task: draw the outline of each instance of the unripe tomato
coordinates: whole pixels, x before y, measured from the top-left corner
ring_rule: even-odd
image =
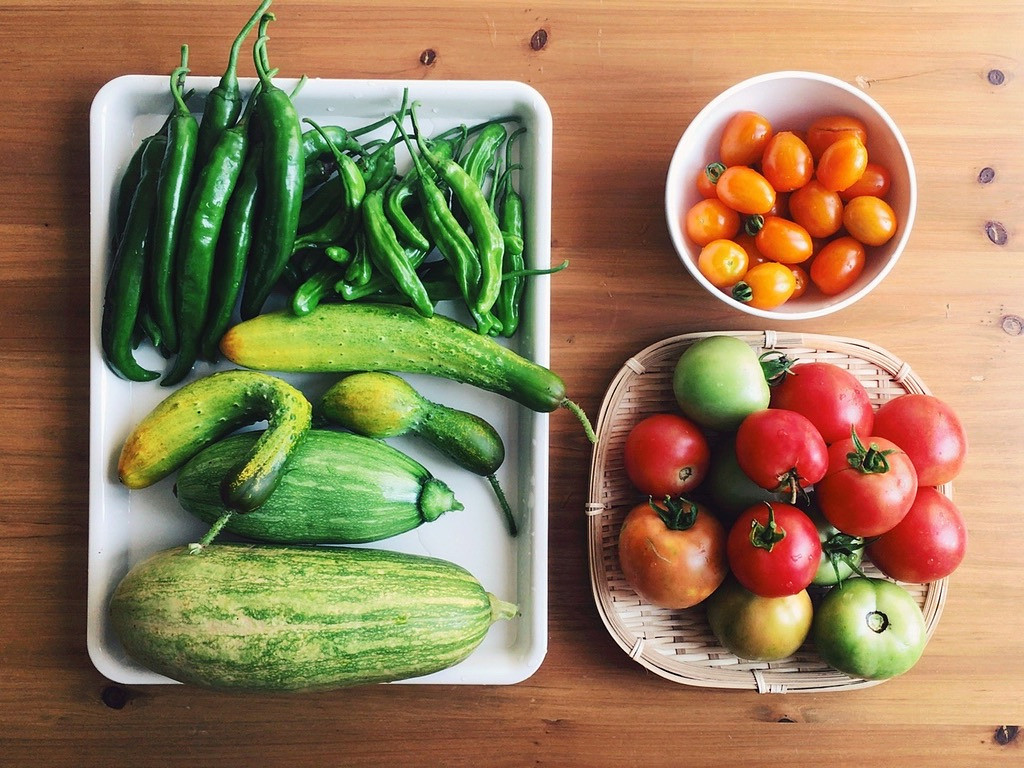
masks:
[[[854,117],[846,115],[830,115],[819,118],[812,122],[807,131],[806,142],[815,160],[819,159],[827,147],[838,139],[848,135],[853,135],[858,137],[862,143],[867,144],[867,128],[862,121]]]
[[[726,288],[734,285],[746,274],[748,267],[748,256],[744,249],[735,242],[727,239],[718,239],[712,241],[703,247],[699,255],[697,265],[700,272],[715,286],[719,288]]]
[[[684,221],[684,226],[687,236],[699,246],[703,246],[716,239],[729,239],[738,233],[741,224],[739,214],[716,198],[698,200],[687,212]]]
[[[891,175],[887,168],[877,163],[869,161],[861,178],[851,186],[839,193],[842,200],[847,201],[862,195],[871,195],[882,198],[887,195],[891,185]]]
[[[812,601],[806,590],[780,598],[761,597],[746,589],[730,576],[706,602],[707,621],[712,632],[724,648],[737,657],[751,661],[776,661],[786,658],[796,652],[804,642],[810,630],[813,619]]]
[[[761,163],[761,169],[764,176],[777,192],[790,192],[803,186],[812,178],[814,167],[811,152],[803,140],[790,131],[780,131],[771,138],[766,147]]]
[[[863,271],[866,258],[864,246],[852,237],[843,236],[826,244],[811,262],[809,271],[812,282],[825,295],[836,295],[850,288]]]
[[[831,237],[843,226],[843,202],[838,193],[827,189],[817,180],[812,180],[792,193],[789,200],[789,210],[792,220],[802,226],[812,237],[819,238]]]
[[[813,255],[813,241],[808,231],[796,222],[776,216],[765,217],[763,225],[755,237],[759,251],[771,260],[784,264],[795,264],[804,262]]]
[[[766,146],[772,135],[772,125],[765,116],[752,111],[742,111],[732,116],[725,125],[720,141],[719,157],[726,166],[741,165],[750,165],[760,161]]]
[[[745,214],[766,214],[775,203],[776,193],[772,186],[764,176],[748,166],[730,166],[720,176],[716,185],[718,199],[737,212]]]
[[[883,200],[874,196],[858,196],[847,202],[843,211],[843,223],[849,235],[868,246],[880,246],[889,241],[895,233],[897,228],[896,216],[892,208]]]
[[[826,189],[837,192],[847,189],[859,180],[864,173],[868,162],[868,153],[865,145],[858,136],[852,134],[841,137],[824,149],[816,169],[816,178]]]
[[[731,293],[734,299],[745,303],[752,307],[768,310],[780,306],[791,298],[796,288],[796,279],[789,266],[774,261],[770,261],[748,269],[743,280],[734,287]]]

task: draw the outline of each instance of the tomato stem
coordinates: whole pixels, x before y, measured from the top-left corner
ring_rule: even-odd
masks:
[[[771,387],[781,383],[789,375],[795,375],[792,370],[797,361],[779,350],[767,350],[758,357],[759,362],[766,380]]]
[[[712,185],[716,184],[722,173],[726,170],[726,166],[719,162],[714,162],[707,165],[704,170],[706,176]]]
[[[654,509],[669,530],[688,530],[695,524],[699,510],[698,505],[682,497],[676,499],[666,496],[664,500],[664,507],[660,506],[650,497],[649,502],[650,506]]]
[[[869,444],[869,447],[865,447],[857,434],[856,429],[852,427],[851,432],[855,450],[848,452],[846,456],[849,465],[854,469],[866,474],[886,474],[890,468],[887,456],[896,452],[894,449],[882,450],[874,443]]]

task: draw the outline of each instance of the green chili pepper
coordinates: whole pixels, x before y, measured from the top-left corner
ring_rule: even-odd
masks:
[[[365,235],[361,229],[354,234],[352,257],[345,272],[343,280],[345,285],[354,288],[365,286],[372,278],[372,263],[369,256]]]
[[[148,278],[149,301],[154,320],[160,329],[166,349],[174,352],[179,344],[174,314],[175,288],[174,282],[175,261],[182,220],[191,188],[198,134],[198,122],[185,103],[182,93],[184,79],[187,74],[188,46],[181,46],[181,65],[173,71],[171,77],[171,91],[176,105],[167,127],[168,139],[158,182],[156,215],[154,225],[154,239]]]
[[[433,304],[412,264],[408,260],[394,230],[386,218],[383,205],[384,190],[379,188],[368,193],[364,201],[363,222],[369,256],[376,269],[391,281],[398,290],[408,297],[413,306],[420,315],[427,317],[433,316]]]
[[[422,155],[449,187],[468,221],[480,266],[480,279],[473,307],[477,314],[484,316],[488,314],[496,301],[500,290],[504,242],[497,219],[481,188],[456,161],[444,158],[433,151],[419,129],[415,109],[410,109],[418,147]]]
[[[294,292],[291,305],[293,313],[300,316],[311,313],[322,301],[335,294],[335,286],[343,278],[345,270],[344,262],[331,259],[305,280]]]
[[[525,269],[524,248],[524,203],[512,180],[512,174],[522,166],[512,163],[512,148],[516,140],[526,129],[521,127],[512,134],[506,147],[506,168],[495,187],[499,192],[498,212],[501,230],[506,238],[506,247],[503,262],[503,271],[506,277],[502,282],[495,308],[495,313],[502,323],[502,334],[509,338],[515,333],[519,325],[526,277],[512,275]]]
[[[503,124],[492,122],[485,125],[472,145],[459,162],[466,172],[474,181],[477,185],[483,187],[488,174],[492,171],[498,159],[500,150],[507,136],[507,130]]]
[[[310,162],[306,162],[304,168],[304,188],[308,190],[315,189],[330,179],[334,174],[336,170],[336,166],[332,158],[325,157],[316,159]]]
[[[426,234],[414,223],[405,209],[406,202],[417,197],[418,172],[414,166],[398,183],[390,186],[384,200],[385,212],[389,221],[402,241],[417,248],[429,251],[432,246]],[[434,140],[434,151],[443,156],[451,157],[455,149],[455,144],[448,140]]]
[[[101,342],[107,364],[116,375],[132,381],[150,381],[159,377],[160,373],[144,369],[135,359],[133,353],[133,339],[141,306],[146,265],[149,255],[150,238],[157,197],[159,174],[165,147],[162,141],[146,142],[141,160],[140,173],[129,210],[124,231],[114,254],[106,286],[101,325]]]
[[[208,317],[217,246],[227,210],[247,156],[249,108],[244,116],[232,127],[222,132],[200,172],[185,214],[177,258],[178,265],[177,276],[176,313],[179,347],[174,363],[161,382],[165,386],[177,384],[191,371],[200,353]]]
[[[257,225],[241,300],[241,317],[249,320],[259,313],[284,270],[293,251],[304,188],[304,160],[301,124],[290,95],[273,84],[265,59],[267,38],[265,34],[260,36],[254,48],[254,61],[262,89],[254,112],[263,145],[262,183],[263,207]],[[272,14],[264,14],[264,21],[273,20]]]
[[[242,110],[243,101],[237,77],[237,66],[239,54],[244,40],[260,20],[271,4],[271,0],[263,0],[261,5],[241,29],[231,46],[227,66],[217,85],[207,96],[199,129],[196,156],[197,165],[201,166],[205,164],[222,133],[236,123]]]
[[[338,206],[326,223],[312,233],[304,234],[297,242],[316,245],[330,243],[345,243],[350,239],[360,224],[362,202],[367,190],[366,180],[357,163],[349,156],[345,154],[324,134],[324,139],[336,162],[340,182],[341,194]],[[314,130],[321,131],[321,127],[309,118],[305,121],[313,126]]]

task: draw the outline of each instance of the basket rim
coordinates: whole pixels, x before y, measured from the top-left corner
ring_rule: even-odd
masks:
[[[602,519],[623,505],[607,505],[602,498],[608,440],[603,439],[616,420],[617,406],[630,386],[668,355],[676,359],[684,348],[706,337],[726,335],[738,338],[757,350],[779,349],[795,354],[801,351],[831,354],[868,363],[889,376],[891,384],[908,392],[932,394],[907,363],[879,345],[851,337],[813,333],[766,330],[722,330],[678,334],[650,344],[625,360],[607,387],[594,427],[597,438],[592,453],[589,489],[584,511],[588,518],[588,553],[592,592],[602,623],[617,645],[636,663],[662,677],[686,685],[708,688],[754,690],[760,693],[813,692],[851,690],[873,686],[885,681],[856,678],[826,666],[819,658],[812,669],[791,669],[784,660],[760,663],[746,662],[721,649],[712,664],[709,658],[702,665],[665,653],[623,622],[608,586],[608,570],[605,563],[606,539],[602,531]],[[947,599],[949,576],[917,587],[924,595],[919,602],[925,621],[927,639],[931,639]],[[642,613],[644,609],[661,618],[672,613],[649,605],[637,597]],[[937,487],[940,492],[952,499],[952,483]],[[801,655],[810,659],[814,654],[809,650]]]

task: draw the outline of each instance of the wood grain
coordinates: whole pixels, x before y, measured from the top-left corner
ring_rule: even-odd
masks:
[[[535,676],[510,688],[385,686],[310,696],[254,697],[215,695],[178,686],[114,686],[92,668],[85,649],[87,529],[89,251],[88,108],[99,86],[121,74],[170,72],[185,41],[197,74],[219,74],[230,37],[254,3],[6,2],[0,10],[0,44],[5,64],[4,108],[0,116],[0,512],[0,765],[93,766],[126,759],[137,765],[176,765],[719,766],[754,762],[812,767],[835,761],[919,766],[1020,765],[1024,716],[1024,614],[1017,607],[1024,570],[1021,522],[1024,346],[1024,214],[1019,201],[1024,172],[1024,98],[1021,75],[1024,3],[752,2],[560,2],[481,4],[474,2],[280,2],[273,32],[275,65],[287,76],[411,79],[509,79],[527,82],[544,95],[555,117],[553,262],[570,259],[570,268],[553,279],[552,366],[564,376],[571,396],[594,414],[615,371],[630,354],[661,338],[689,331],[764,327],[725,309],[684,274],[668,241],[661,199],[670,152],[689,121],[713,95],[746,76],[778,69],[809,69],[856,83],[884,105],[903,130],[917,167],[920,196],[915,232],[899,266],[870,298],[827,319],[792,323],[795,329],[869,339],[897,354],[961,414],[971,440],[971,457],[955,488],[972,536],[967,560],[954,576],[942,621],[920,664],[906,676],[859,692],[789,696],[702,690],[671,684],[642,670],[615,647],[596,614],[588,580],[584,513],[590,447],[569,413],[551,416],[549,655]],[[990,240],[991,221],[1005,229],[1005,244]]]

